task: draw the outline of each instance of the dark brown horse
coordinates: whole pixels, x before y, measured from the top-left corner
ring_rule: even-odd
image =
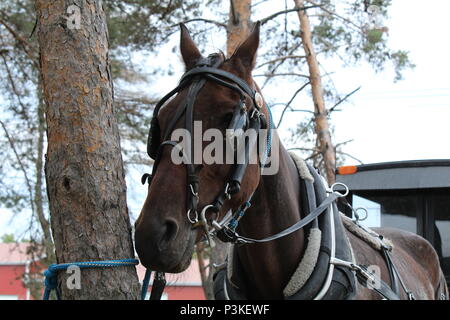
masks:
[[[233,166],[228,164],[197,164],[189,167],[184,164],[174,164],[171,157],[173,145],[166,145],[159,151],[147,197],[136,225],[135,239],[137,252],[143,265],[151,270],[174,273],[182,272],[189,266],[196,242],[204,235],[204,227],[199,227],[195,216],[189,219],[186,213],[191,207],[192,198],[196,200],[193,208],[201,211],[217,199],[217,195],[223,193],[224,184],[233,172]],[[252,195],[251,206],[239,223],[237,231],[246,237],[261,239],[278,233],[293,225],[306,216],[302,202],[302,190],[296,165],[282,144],[275,150],[279,163],[278,173],[271,175],[260,175],[260,165],[254,163],[247,166],[238,188],[232,197],[223,197],[218,211],[208,213],[208,222],[222,219],[228,211],[236,212]],[[283,290],[296,270],[305,253],[307,241],[307,229],[302,228],[288,235],[269,242],[235,246],[240,265],[240,277],[246,288],[246,297],[252,299],[284,299]],[[391,240],[393,248],[390,254],[394,264],[404,284],[414,295],[415,299],[436,299],[449,296],[436,252],[428,242],[415,234],[393,229],[376,229],[378,233]],[[192,103],[192,120],[202,121],[202,130],[217,128],[224,133],[232,118],[240,98],[239,90],[228,87],[222,83],[205,80]],[[259,24],[230,58],[226,59],[220,54],[215,55],[214,68],[222,70],[243,80],[250,88],[259,91],[251,75],[259,42]],[[163,134],[186,126],[188,114],[177,114],[180,108],[192,94],[192,85],[180,86],[175,96],[156,113],[158,129],[152,138],[167,139]],[[391,280],[385,257],[352,233],[346,232],[353,250],[355,262],[362,265],[375,265],[379,267],[381,279],[390,286]],[[181,52],[187,71],[202,65],[203,58],[185,27],[181,25]],[[357,282],[353,299],[380,299],[380,295]],[[245,105],[252,109],[256,109],[255,101],[246,94]],[[260,111],[263,119],[270,119],[268,108],[264,103]],[[399,296],[403,299],[408,298],[404,290],[399,290]],[[278,141],[279,137],[275,132],[271,140]],[[226,76],[226,82],[233,82],[232,78]],[[190,182],[194,173],[197,178]]]

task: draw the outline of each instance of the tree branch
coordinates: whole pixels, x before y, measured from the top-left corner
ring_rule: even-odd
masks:
[[[281,66],[283,65],[284,61],[285,60],[281,61],[273,67],[270,71],[270,75],[274,74],[277,69]],[[288,55],[293,55],[293,53],[302,45],[301,41],[300,43],[296,44],[289,50]],[[267,84],[270,80],[271,78],[269,77],[271,76],[267,77],[262,86],[261,89],[264,89]]]
[[[280,126],[283,119],[285,113],[288,108],[290,108],[290,106],[293,101],[298,94],[299,93],[308,85],[311,83],[309,82],[307,82],[297,90],[286,105],[284,109],[283,110],[278,123],[277,128]],[[306,110],[301,110],[306,112],[310,112],[312,111]],[[299,109],[298,111],[300,111]],[[313,111],[312,113],[314,113]]]
[[[310,3],[311,5],[319,7],[319,8],[325,12],[338,18],[356,28],[358,32],[363,33],[360,26],[359,26],[350,20],[326,8],[322,5],[320,5],[313,1],[309,0],[304,0]]]
[[[21,96],[15,84],[12,73],[8,65],[6,58],[4,54],[0,54],[2,58],[5,68],[7,75],[8,80],[11,86],[12,91],[14,95],[15,95],[22,110],[21,112],[24,117],[25,120],[28,120],[26,114],[26,110],[28,109],[22,101]]]
[[[36,53],[34,49],[30,45],[26,39],[21,36],[10,26],[1,18],[0,19],[0,24],[4,26],[9,33],[21,44],[24,51],[33,63],[35,66],[39,68],[39,66],[37,62],[37,56],[34,54]],[[3,16],[5,15],[1,10],[0,12]],[[31,48],[33,52],[30,51]]]
[[[360,164],[364,164],[364,162],[353,156],[347,153],[340,151],[336,150],[336,153],[346,156],[360,163]]]
[[[361,86],[359,86],[359,87],[348,94],[341,99],[332,107],[328,110],[328,113],[330,113],[334,111],[336,107],[346,100],[352,95],[361,89]]]
[[[269,74],[265,73],[267,74],[261,74],[253,75],[253,77],[268,77],[285,76],[295,76],[299,77],[308,78],[309,80],[309,75],[296,73],[285,73]]]
[[[280,15],[292,12],[296,12],[309,9],[321,7],[321,5],[315,4],[314,5],[301,7],[302,8],[294,8],[280,11],[273,14],[267,17],[260,20],[261,24],[262,25],[275,18]]]
[[[197,22],[199,21],[207,23],[213,24],[220,27],[227,28],[227,25],[223,23],[213,20],[201,18],[192,18],[194,19],[189,19],[181,22],[181,23],[186,24],[192,22]],[[170,26],[170,28],[178,27],[179,25],[179,23],[178,23]]]
[[[7,139],[12,149],[20,168],[24,175],[26,184],[28,189],[32,214],[34,215],[35,212],[33,194],[33,190],[31,184],[31,183],[24,165],[23,164],[16,148],[15,145],[14,141],[10,135],[3,121],[0,120],[0,124],[2,127],[5,133]]]
[[[337,149],[337,148],[341,146],[349,143],[354,141],[354,139],[352,139],[336,144],[335,148]]]
[[[255,69],[257,69],[265,65],[267,65],[276,62],[280,61],[284,61],[288,59],[299,59],[306,58],[306,56],[302,55],[286,55],[288,56],[284,56],[273,59],[263,63],[257,66]]]

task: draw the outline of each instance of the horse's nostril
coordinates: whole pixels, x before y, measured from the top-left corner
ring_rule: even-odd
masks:
[[[167,219],[163,226],[163,235],[161,241],[167,244],[175,238],[178,231],[178,227],[177,223],[173,220]]]

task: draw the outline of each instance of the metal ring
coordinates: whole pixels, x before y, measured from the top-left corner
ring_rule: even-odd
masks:
[[[198,223],[198,213],[199,212],[195,211],[195,217],[194,221],[190,216],[191,210],[190,208],[187,212],[187,217],[189,221],[191,224],[195,224]]]
[[[355,217],[357,221],[363,221],[367,219],[368,217],[368,210],[366,208],[362,207],[359,207],[353,210]],[[364,218],[360,218],[359,214],[357,212],[358,210],[362,210],[366,213],[365,214]]]
[[[336,182],[331,187],[331,191],[339,195],[339,197],[346,197],[349,193],[349,189],[344,183]],[[341,186],[344,187],[345,191],[345,193],[343,194],[340,192],[333,189],[337,186]]]
[[[202,209],[202,210],[200,214],[200,218],[202,222],[203,224],[204,222],[205,227],[207,226],[206,213],[206,211],[210,208],[215,206],[213,205],[208,205],[206,206]]]

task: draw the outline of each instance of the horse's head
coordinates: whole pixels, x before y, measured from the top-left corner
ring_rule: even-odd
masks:
[[[226,164],[226,155],[219,157],[222,161],[215,162],[208,161],[202,156],[209,144],[201,141],[200,148],[194,148],[193,154],[200,154],[201,160],[189,165],[174,161],[174,155],[181,155],[176,147],[173,135],[178,129],[186,129],[191,134],[195,133],[194,122],[201,125],[202,134],[213,128],[223,136],[219,142],[217,136],[210,140],[223,146],[224,155],[226,150],[226,131],[231,124],[247,123],[247,127],[257,118],[254,111],[261,111],[257,120],[268,119],[267,111],[262,109],[262,98],[256,93],[256,86],[251,76],[255,61],[259,40],[259,24],[229,59],[225,59],[222,53],[203,58],[185,27],[181,25],[181,53],[187,72],[182,79],[174,97],[157,106],[150,136],[149,154],[155,158],[154,171],[149,185],[148,194],[136,224],[135,238],[136,249],[143,265],[153,270],[168,272],[181,272],[189,266],[195,243],[199,240],[204,230],[195,223],[197,217],[202,223],[199,214],[207,206],[212,210],[204,210],[208,215],[208,221],[221,219],[230,210],[237,210],[258,187],[260,176],[260,168],[256,162],[241,168],[242,174],[236,173],[236,164]],[[215,70],[226,71],[222,74],[206,72],[190,75],[188,71],[194,71],[206,65]],[[240,176],[235,186],[230,178]],[[193,155],[191,161],[196,160]],[[231,159],[236,160],[234,154]],[[206,136],[200,135],[206,140]]]

